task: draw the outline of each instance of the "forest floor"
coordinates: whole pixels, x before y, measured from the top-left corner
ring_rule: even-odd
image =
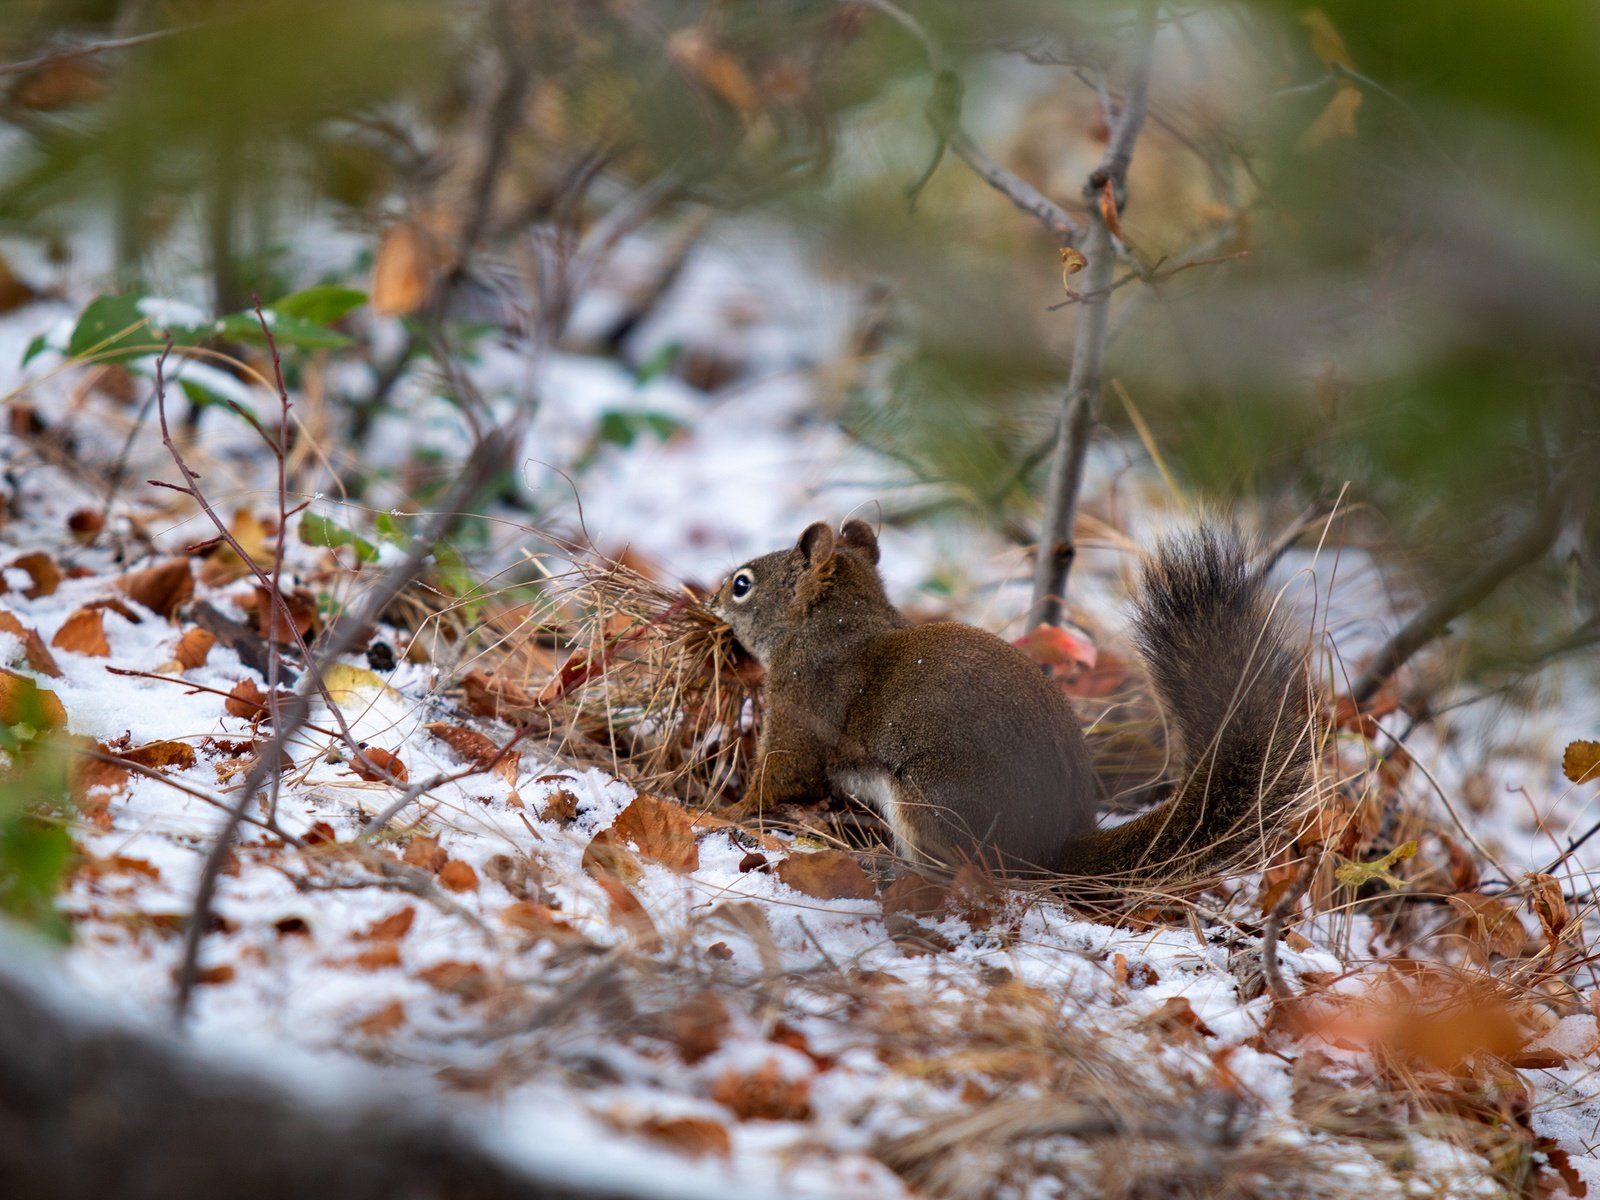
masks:
[[[698,787],[675,795],[567,724],[517,737],[494,703],[537,696],[573,659],[537,638],[587,602],[560,592],[548,614],[530,607],[529,581],[569,568],[504,505],[482,526],[478,556],[509,571],[469,587],[418,589],[327,677],[268,804],[253,805],[220,877],[188,1025],[197,1047],[325,1095],[367,1087],[457,1115],[499,1153],[561,1173],[685,1196],[1580,1195],[1600,1178],[1599,984],[1587,963],[1592,911],[1581,851],[1534,877],[1594,820],[1594,787],[1562,781],[1561,744],[1584,736],[1585,682],[1550,673],[1532,694],[1488,700],[1411,728],[1392,698],[1329,722],[1316,819],[1304,840],[1322,862],[1280,942],[1282,997],[1261,966],[1265,916],[1301,868],[1287,865],[1103,918],[969,874],[949,886],[904,875],[801,814],[751,814]],[[343,503],[318,473],[330,393],[371,366],[337,362],[290,389],[300,430],[285,496],[253,431],[214,408],[190,425],[174,391],[175,443],[249,563],[224,544],[187,497],[142,482],[179,477],[146,404],[152,363],[68,369],[46,349],[12,395],[0,545],[7,697],[46,688],[74,742],[72,856],[55,903],[69,937],[60,968],[105,1013],[142,1023],[169,1020],[201,864],[271,725],[267,670],[305,670],[288,630],[273,650],[260,573],[275,574],[308,638],[400,556],[407,454],[449,440],[458,423],[420,377],[397,389],[364,454],[391,467],[396,513]],[[737,241],[697,257],[654,332],[732,357],[736,382],[708,390],[571,349],[546,362],[519,486],[547,499],[573,474],[572,494],[541,509],[540,527],[624,560],[664,588],[713,583],[744,556],[788,543],[805,523],[910,493],[902,470],[816,415],[830,335],[745,285]],[[1108,448],[1094,462],[1074,615],[1099,647],[1099,665],[1066,680],[1086,719],[1104,730],[1119,719],[1106,682],[1139,686],[1120,629],[1132,553],[1181,512],[1137,449]],[[1028,563],[1022,550],[954,526],[885,526],[890,591],[919,615],[959,616],[1013,635]],[[1329,553],[1287,556],[1278,574],[1322,661],[1351,664],[1392,616],[1375,566]],[[88,293],[23,306],[0,320],[0,362],[16,363],[39,333],[59,344]],[[487,392],[520,369],[513,351],[486,344],[471,368]],[[421,781],[435,782],[377,829],[372,819]],[[239,385],[259,414],[275,412],[271,392]]]

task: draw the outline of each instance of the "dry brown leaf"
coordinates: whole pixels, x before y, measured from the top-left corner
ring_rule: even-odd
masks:
[[[1215,1037],[1215,1033],[1199,1018],[1186,998],[1176,995],[1167,999],[1159,1009],[1138,1021],[1136,1027],[1145,1030],[1186,1038],[1194,1036]]]
[[[204,559],[199,569],[200,581],[211,587],[220,587],[252,574],[251,563],[263,570],[270,569],[274,557],[271,541],[276,531],[247,508],[242,507],[236,510],[229,523],[229,532],[249,557],[249,563],[226,540],[218,544],[214,552]]]
[[[628,929],[634,936],[642,950],[649,952],[660,947],[659,934],[648,912],[637,898],[619,878],[609,873],[603,873],[595,876],[597,883],[606,893],[610,902],[610,913],[612,920]]]
[[[461,679],[464,698],[470,711],[477,715],[496,718],[516,723],[544,718],[545,713],[532,694],[512,680],[482,670],[473,670]]]
[[[895,879],[882,893],[882,907],[886,917],[896,915],[932,916],[941,911],[946,901],[947,890],[943,885],[916,874],[907,874]]]
[[[1478,958],[1485,961],[1491,956],[1514,957],[1520,954],[1526,941],[1526,932],[1515,907],[1495,897],[1479,895],[1452,895],[1446,898],[1457,914],[1456,933],[1463,937]]]
[[[1576,740],[1567,745],[1563,757],[1563,773],[1568,780],[1574,783],[1583,783],[1600,779],[1600,741]]]
[[[971,863],[967,863],[958,869],[950,885],[947,902],[948,911],[963,918],[973,929],[985,929],[991,926],[1004,907],[1004,894],[994,880],[979,867]]]
[[[40,729],[52,729],[64,726],[67,720],[65,709],[55,692],[41,688],[30,678],[8,670],[0,670],[0,724],[9,725],[29,724]]]
[[[1570,912],[1559,881],[1549,874],[1531,873],[1525,877],[1524,887],[1529,897],[1530,906],[1537,917],[1549,945],[1554,948],[1570,921]]]
[[[300,639],[309,639],[317,627],[318,617],[315,597],[307,589],[297,588],[288,593],[277,593],[281,604],[274,602],[274,595],[266,588],[256,584],[254,595],[258,626],[264,637],[284,645],[296,645],[296,632]],[[288,615],[287,623],[284,618],[285,607]]]
[[[569,824],[577,818],[579,805],[578,797],[568,789],[558,788],[549,794],[544,800],[540,815],[544,820],[551,820],[563,825]]]
[[[1098,198],[1098,209],[1105,226],[1112,235],[1120,238],[1122,234],[1113,181],[1107,177]]]
[[[104,526],[104,518],[101,511],[87,508],[77,510],[70,514],[67,521],[68,529],[75,541],[86,544],[94,539]]]
[[[393,939],[379,941],[349,958],[337,961],[334,965],[344,966],[371,971],[400,966],[402,961],[398,941]]]
[[[265,693],[250,679],[244,679],[232,688],[225,703],[225,709],[228,714],[248,720],[264,719],[268,716]]]
[[[438,873],[438,881],[442,887],[455,892],[476,891],[479,886],[478,874],[470,864],[460,860],[449,859]]]
[[[712,1098],[729,1109],[742,1120],[804,1120],[810,1116],[809,1079],[785,1079],[777,1062],[769,1061],[754,1072],[742,1073],[730,1069],[717,1080],[712,1089]]]
[[[492,740],[482,733],[460,725],[444,722],[432,722],[425,725],[427,730],[449,746],[462,761],[485,770],[494,763],[500,750]]]
[[[381,1037],[392,1033],[404,1025],[406,1013],[403,1003],[398,1000],[391,1000],[384,1006],[355,1023],[354,1028],[357,1033],[372,1037]]]
[[[547,937],[562,940],[579,937],[577,931],[555,910],[546,905],[527,900],[518,900],[501,912],[501,920],[509,927],[534,938]]]
[[[803,894],[820,899],[872,899],[876,893],[874,886],[854,857],[837,850],[823,850],[818,852],[790,855],[778,863],[776,873],[784,883]]]
[[[108,657],[111,651],[103,627],[103,615],[99,609],[80,608],[68,617],[52,639],[51,646],[70,652],[95,657]]]
[[[613,828],[600,831],[588,844],[581,859],[581,867],[587,873],[597,878],[607,874],[626,884],[636,883],[642,876],[642,867]]]
[[[668,54],[748,121],[760,114],[763,106],[761,94],[737,60],[716,45],[707,31],[697,25],[677,30],[667,41]]]
[[[104,811],[110,799],[123,792],[129,785],[131,776],[127,768],[100,758],[81,757],[75,760],[70,775],[71,793],[76,804],[87,812]]]
[[[151,769],[173,768],[183,770],[195,765],[196,755],[194,748],[185,742],[173,740],[160,740],[144,744],[136,748],[118,753],[118,758]]]
[[[33,585],[24,591],[24,596],[29,599],[36,599],[51,595],[57,590],[63,577],[61,570],[49,556],[41,552],[32,552],[20,556],[9,565],[13,568],[22,569],[29,577]]]
[[[459,961],[444,961],[416,972],[416,977],[437,990],[459,996],[469,1001],[480,999],[488,992],[488,981],[483,968],[479,964]]]
[[[440,848],[439,839],[435,836],[420,836],[412,839],[407,845],[403,855],[403,860],[406,864],[419,867],[433,873],[437,874],[449,860],[447,853]]]
[[[220,964],[202,968],[196,973],[195,982],[201,985],[218,985],[233,981],[236,976],[236,969],[230,964]]]
[[[63,672],[38,633],[25,625],[11,612],[0,608],[0,631],[16,636],[22,642],[25,661],[31,669],[41,674],[59,678]]]
[[[362,745],[362,757],[352,756],[349,767],[358,777],[369,782],[397,782],[404,783],[408,781],[408,771],[402,760],[391,752],[379,748]]]
[[[366,930],[356,935],[358,940],[391,941],[404,937],[410,930],[414,923],[416,912],[414,906],[407,906],[377,921]]]
[[[693,825],[689,817],[679,805],[647,793],[640,793],[618,817],[613,826],[614,832],[631,843],[642,857],[679,872],[694,871],[699,865],[698,850]]]
[[[671,1017],[671,1035],[680,1055],[685,1063],[694,1064],[714,1053],[725,1041],[731,1027],[730,1015],[726,1005],[714,992],[702,991],[690,997]]]
[[[413,220],[400,220],[391,225],[383,234],[375,257],[369,302],[375,313],[385,316],[404,316],[415,312],[426,303],[441,263],[441,258],[435,235]]]
[[[653,1116],[631,1127],[636,1131],[690,1156],[715,1155],[726,1158],[732,1154],[731,1137],[726,1127],[710,1118],[687,1116],[669,1117]]]
[[[124,576],[118,581],[120,589],[138,604],[170,620],[182,605],[194,595],[194,581],[189,558],[171,558]]]
[[[204,629],[196,627],[188,630],[180,638],[175,648],[173,658],[186,670],[203,665],[216,641],[215,635]]]

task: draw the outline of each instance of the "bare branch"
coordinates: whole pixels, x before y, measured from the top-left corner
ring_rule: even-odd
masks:
[[[1076,549],[1074,524],[1088,446],[1098,404],[1108,332],[1109,296],[1087,302],[1076,329],[1073,358],[1046,491],[1028,627],[1060,623],[1063,613],[1063,596]],[[1127,168],[1146,113],[1152,47],[1156,28],[1157,0],[1144,0],[1140,8],[1135,50],[1124,102],[1104,157],[1085,185],[1090,230],[1084,244],[1086,297],[1098,296],[1109,288],[1115,264],[1112,234],[1100,204],[1108,184],[1118,211],[1125,201]]]

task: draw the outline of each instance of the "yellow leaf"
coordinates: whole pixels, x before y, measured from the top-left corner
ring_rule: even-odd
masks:
[[[1063,286],[1069,293],[1073,291],[1070,280],[1071,276],[1083,270],[1087,264],[1086,257],[1073,247],[1061,247],[1059,253],[1062,266],[1062,272]]]
[[[438,265],[438,255],[430,234],[412,221],[400,221],[390,227],[383,235],[375,258],[370,300],[373,310],[381,315],[407,315],[420,309],[429,297]]]
[[[1576,783],[1590,782],[1600,778],[1600,742],[1584,740],[1576,740],[1567,745],[1563,758],[1563,772],[1570,781]]]
[[[1336,879],[1342,884],[1355,888],[1377,879],[1396,889],[1403,887],[1405,883],[1392,873],[1391,868],[1400,861],[1414,857],[1418,849],[1418,842],[1413,840],[1396,847],[1380,859],[1369,862],[1346,861],[1335,869]]]
[[[1363,93],[1352,84],[1342,80],[1332,99],[1298,141],[1298,149],[1302,151],[1312,150],[1335,138],[1352,139],[1357,133],[1355,119],[1363,101]]]
[[[334,663],[323,670],[323,681],[333,701],[342,708],[358,705],[384,694],[399,699],[399,694],[372,671],[342,663]]]
[[[1311,8],[1301,12],[1300,21],[1310,32],[1310,47],[1318,59],[1327,66],[1339,66],[1353,71],[1355,67],[1344,41],[1325,12],[1320,8]]]

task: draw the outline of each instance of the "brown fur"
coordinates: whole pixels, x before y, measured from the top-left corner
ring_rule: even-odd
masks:
[[[1173,798],[1125,826],[1095,831],[1095,787],[1084,736],[1069,701],[1022,652],[991,633],[955,622],[912,626],[886,597],[877,568],[878,541],[866,522],[850,520],[837,535],[825,524],[810,525],[793,548],[756,558],[725,580],[712,605],[766,669],[766,711],[753,790],[763,804],[783,803],[843,792],[876,806],[895,832],[898,851],[923,867],[951,867],[972,859],[1011,875],[1054,873],[1148,879],[1165,871],[1202,871],[1272,826],[1305,784],[1308,764],[1301,662],[1238,544],[1210,531],[1164,545],[1146,565],[1135,625],[1140,645],[1174,729],[1181,772]]]

